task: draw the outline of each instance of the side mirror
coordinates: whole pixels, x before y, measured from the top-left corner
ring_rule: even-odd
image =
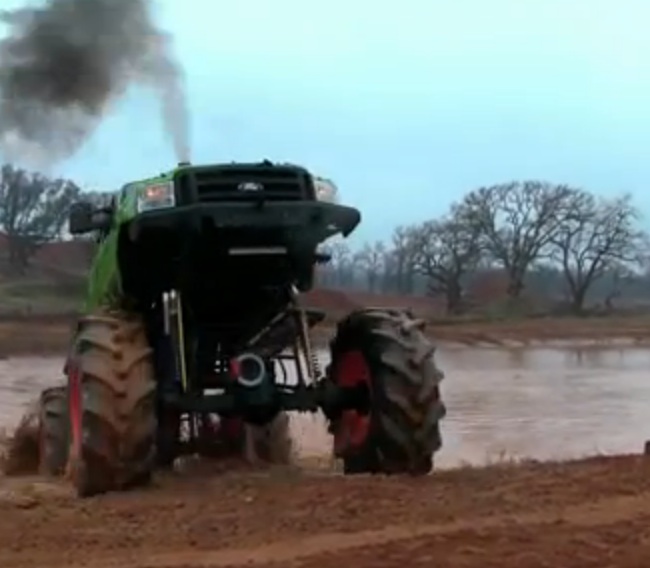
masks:
[[[99,230],[107,230],[111,227],[112,221],[112,215],[109,209],[97,209],[91,204],[87,202],[81,202],[72,205],[69,215],[69,230],[72,235],[80,235]]]

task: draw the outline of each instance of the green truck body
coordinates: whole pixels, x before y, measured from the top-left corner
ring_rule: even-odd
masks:
[[[122,280],[118,258],[121,228],[135,220],[145,219],[163,225],[173,218],[179,219],[181,213],[191,215],[203,214],[206,210],[211,215],[225,222],[223,226],[229,226],[233,219],[240,219],[239,227],[250,222],[252,226],[273,223],[297,227],[294,234],[304,234],[303,228],[318,218],[319,228],[314,228],[311,241],[321,242],[339,232],[346,236],[359,224],[360,216],[357,210],[336,204],[337,196],[336,186],[328,179],[314,176],[303,170],[313,188],[314,195],[310,200],[271,204],[262,211],[251,212],[248,204],[218,203],[199,203],[177,207],[175,203],[171,206],[144,212],[138,208],[138,202],[149,192],[162,188],[171,188],[173,194],[179,175],[190,173],[212,172],[219,168],[232,168],[238,165],[218,165],[194,166],[182,164],[172,170],[158,176],[128,183],[115,195],[111,217],[110,226],[103,230],[91,265],[87,293],[83,308],[84,313],[90,313],[103,306],[119,304],[123,298]],[[331,199],[322,199],[318,196],[323,190],[332,192]]]
[[[428,474],[441,443],[438,422],[446,413],[437,388],[442,376],[432,359],[434,348],[422,331],[424,323],[402,310],[356,309],[339,321],[330,345],[330,364],[324,371],[309,332],[329,315],[305,304],[301,295],[317,285],[317,267],[330,259],[320,246],[334,235],[349,236],[362,217],[356,208],[338,204],[335,184],[297,165],[264,162],[197,165],[182,164],[166,174],[126,184],[105,203],[76,202],[70,209],[69,230],[72,235],[95,235],[97,246],[90,271],[84,309],[73,336],[64,369],[67,385],[43,392],[39,412],[39,467],[51,475],[67,474],[81,498],[149,483],[156,469],[172,469],[177,458],[186,455],[215,458],[239,455],[249,442],[248,428],[265,428],[251,449],[264,461],[291,464],[291,452],[288,412],[322,412],[329,424],[335,455],[342,459],[344,473]]]
[[[137,204],[139,196],[149,188],[168,183],[173,183],[178,172],[184,170],[183,166],[157,177],[126,183],[115,197],[115,211],[112,225],[107,234],[103,235],[99,243],[90,268],[87,293],[83,308],[84,313],[91,313],[101,306],[114,304],[118,302],[122,295],[121,277],[119,267],[118,256],[119,231],[121,226],[133,220],[138,214]]]

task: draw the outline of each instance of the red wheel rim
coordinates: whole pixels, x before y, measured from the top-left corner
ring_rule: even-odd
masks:
[[[81,375],[80,370],[72,364],[69,369],[69,406],[72,442],[72,451],[75,458],[79,457],[81,448],[82,424]]]
[[[345,410],[337,421],[334,434],[334,451],[338,455],[351,448],[357,447],[363,444],[367,438],[370,431],[371,419],[370,414],[362,414],[355,410]],[[365,384],[370,390],[371,386],[371,373],[363,354],[359,351],[349,351],[339,357],[334,370],[335,383],[341,387],[347,388],[356,387]]]

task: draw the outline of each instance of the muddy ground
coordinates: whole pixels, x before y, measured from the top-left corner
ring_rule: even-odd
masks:
[[[232,566],[339,568],[343,566],[378,568],[429,566],[462,568],[611,567],[644,568],[650,555],[650,460],[639,457],[595,458],[579,462],[493,466],[489,468],[446,471],[424,479],[384,478],[343,478],[322,470],[278,470],[267,472],[201,470],[160,478],[152,489],[131,494],[109,495],[84,501],[74,500],[63,485],[40,481],[4,481],[0,486],[0,564],[3,568],[146,567],[204,568]]]
[[[303,459],[296,468],[251,469],[238,463],[191,463],[172,474],[158,475],[152,488],[79,501],[64,482],[29,476],[0,478],[0,568],[164,568],[205,568],[233,566],[339,568],[343,566],[378,568],[430,566],[457,568],[586,568],[591,567],[646,568],[650,554],[650,459],[637,454],[562,462],[504,462],[488,467],[460,467],[437,471],[427,478],[342,477],[328,459]],[[501,430],[493,436],[505,440],[504,428],[526,437],[529,449],[564,447],[570,442],[559,426],[584,437],[603,438],[603,430],[611,430],[615,446],[622,435],[614,426],[630,414],[630,399],[644,398],[645,388],[626,366],[638,369],[637,353],[620,360],[614,355],[587,355],[582,367],[565,369],[566,361],[543,354],[549,381],[555,376],[553,404],[534,410],[532,400],[547,400],[520,357],[539,358],[541,352],[514,355],[512,379],[498,379],[508,371],[498,365],[488,373],[489,361],[505,349],[487,350],[477,359],[447,350],[447,368],[458,359],[448,377],[449,429],[458,416],[473,416],[474,423],[456,422],[456,434],[466,440],[475,429],[486,435],[497,424]],[[432,329],[445,344],[512,346],[556,340],[588,340],[610,345],[614,339],[643,346],[650,340],[650,321],[630,320],[554,320],[493,324],[457,324]],[[39,326],[0,326],[0,341],[18,337],[24,353],[60,352],[71,328],[60,323],[41,322]],[[567,406],[603,409],[603,428],[558,403],[566,399]],[[640,451],[650,428],[650,420],[647,427],[627,425],[625,435]],[[536,428],[528,431],[519,415],[503,414],[503,405],[525,408]],[[481,377],[488,383],[486,393],[469,387]],[[465,384],[455,395],[451,383],[455,377]],[[454,436],[446,436],[447,448],[453,447]],[[568,386],[565,395],[557,390],[562,383]],[[602,398],[611,402],[611,408],[602,405]],[[591,399],[600,392],[597,406]]]

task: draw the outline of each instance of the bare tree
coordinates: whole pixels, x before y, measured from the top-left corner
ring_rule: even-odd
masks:
[[[624,285],[632,283],[634,280],[634,273],[627,264],[617,264],[611,266],[608,272],[611,278],[611,283],[605,295],[604,304],[607,311],[612,311],[614,308],[614,301],[618,299],[622,294],[622,289]]]
[[[460,206],[460,214],[481,233],[486,252],[496,261],[502,265],[508,277],[508,295],[513,298],[519,297],[524,287],[524,279],[529,268],[540,256],[545,248],[555,236],[565,216],[571,210],[571,200],[575,193],[569,186],[555,185],[539,181],[526,181],[481,188],[468,194]]]
[[[394,270],[395,287],[397,292],[401,294],[409,294],[413,293],[414,283],[414,274],[415,270],[414,263],[416,251],[413,246],[414,227],[397,226],[392,235],[390,252],[391,256],[391,264]]]
[[[377,291],[377,286],[379,282],[379,278],[385,266],[385,257],[386,249],[384,243],[380,241],[376,241],[373,243],[366,243],[362,249],[354,257],[355,265],[359,266],[366,274],[368,289],[372,292]]]
[[[342,240],[334,239],[319,249],[320,251],[330,256],[330,260],[323,266],[319,269],[320,277],[319,281],[321,285],[337,287],[345,287],[350,285],[353,279],[352,268],[352,259],[350,250],[348,244]]]
[[[30,173],[10,165],[4,165],[0,170],[0,227],[6,234],[8,240],[10,264],[16,271],[24,272],[31,256],[41,244],[60,237],[67,218],[69,208],[80,192],[79,188],[70,181],[59,179],[53,180],[37,174]]]
[[[433,295],[445,296],[448,313],[457,313],[461,310],[463,297],[462,280],[467,273],[475,268],[480,256],[480,235],[476,225],[465,223],[463,219],[455,217],[427,222],[413,229],[411,236],[411,245],[414,252],[414,268],[429,280],[429,292]]]
[[[564,219],[552,241],[553,257],[560,263],[571,299],[573,311],[579,312],[583,310],[587,293],[593,284],[608,272],[613,272],[621,279],[625,267],[632,264],[641,266],[644,235],[637,227],[639,215],[629,195],[610,200],[600,199],[585,191],[577,191],[571,212]]]
[[[352,267],[352,255],[348,244],[343,241],[334,241],[331,246],[330,253],[332,256],[332,268],[334,271],[337,286],[344,287],[349,286],[351,283],[353,278]]]
[[[388,293],[397,291],[397,283],[398,265],[395,250],[387,247],[384,252],[384,258],[382,264],[382,268],[380,281],[378,287],[382,293]]]

